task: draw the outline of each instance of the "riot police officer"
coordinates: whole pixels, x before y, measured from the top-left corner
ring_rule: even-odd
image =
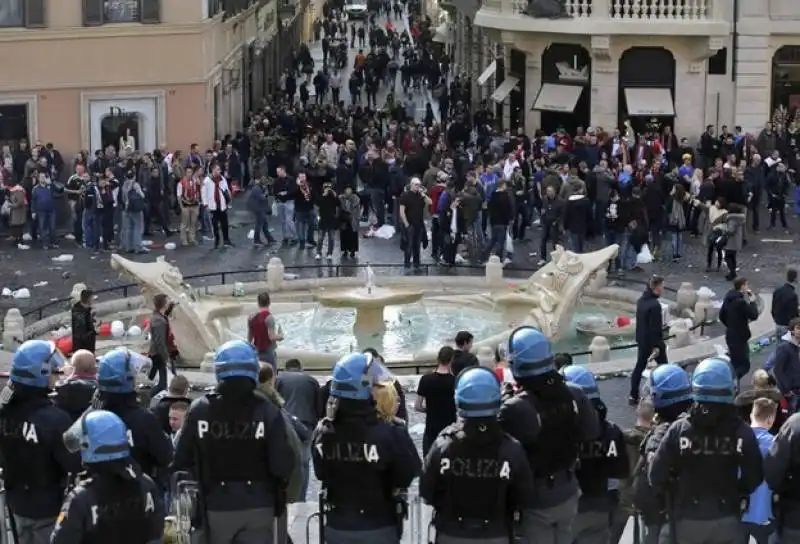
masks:
[[[169,481],[168,475],[173,451],[171,440],[162,429],[160,423],[155,415],[139,405],[135,389],[137,375],[148,371],[149,359],[124,347],[120,347],[106,353],[99,359],[98,372],[98,397],[95,407],[112,412],[121,418],[127,427],[132,456],[144,473],[152,477],[162,489],[166,489]]]
[[[775,437],[773,444],[765,458],[764,465],[764,477],[769,488],[777,493],[778,501],[774,508],[781,543],[790,544],[800,543],[800,452],[800,413],[795,413],[789,417]]]
[[[433,509],[438,544],[456,544],[474,541],[489,544],[506,544],[513,539],[513,522],[515,515],[522,515],[522,533],[526,533],[534,501],[533,478],[524,448],[514,439],[503,432],[496,418],[501,406],[501,386],[493,372],[483,367],[472,367],[463,371],[456,380],[455,399],[457,412],[461,419],[443,430],[428,453],[420,483],[420,495]]]
[[[65,361],[53,343],[41,340],[30,340],[23,343],[13,355],[8,388],[1,396],[6,403],[0,409],[0,454],[4,471],[7,504],[13,516],[12,528],[17,544],[36,544],[48,541],[63,501],[69,473],[75,475],[80,471],[80,459],[66,450],[61,437],[72,423],[66,412],[54,406],[49,396],[54,370],[61,368]]]
[[[369,353],[351,353],[340,359],[334,366],[328,403],[328,416],[322,420],[312,435],[312,457],[315,474],[323,486],[325,514],[325,539],[328,544],[351,544],[355,542],[368,542],[372,544],[399,544],[403,520],[398,519],[398,504],[394,492],[407,489],[421,470],[421,460],[406,428],[381,421],[377,416],[371,390],[373,384],[391,380],[391,375]]]
[[[658,544],[661,529],[666,521],[666,504],[664,495],[656,493],[650,486],[648,477],[649,465],[671,424],[690,408],[692,401],[692,390],[689,376],[683,368],[674,364],[664,364],[654,368],[649,377],[649,388],[658,422],[645,436],[641,443],[639,460],[634,470],[632,486],[635,506],[640,514],[645,527],[645,544]]]
[[[579,457],[579,466],[576,472],[581,491],[577,514],[573,527],[573,544],[606,544],[610,537],[610,517],[612,504],[608,495],[609,479],[628,478],[630,469],[628,455],[623,432],[617,425],[607,420],[607,408],[600,396],[596,381],[592,373],[582,366],[571,365],[563,368],[562,372],[568,383],[580,388],[596,409],[601,425],[601,433],[595,440],[580,442]]]
[[[65,502],[51,539],[51,544],[82,544],[112,542],[123,544],[145,544],[162,541],[165,510],[161,495],[156,485],[132,460],[128,440],[128,430],[122,420],[115,414],[102,410],[88,410],[64,435],[64,443],[69,451],[80,452],[81,460],[88,469]]]
[[[752,430],[739,418],[734,406],[737,378],[729,361],[719,356],[702,361],[692,375],[692,396],[694,403],[686,416],[680,418],[670,425],[650,464],[649,479],[655,493],[668,493],[668,513],[671,521],[661,530],[661,544],[676,542],[683,544],[729,544],[736,541],[741,533],[740,520],[746,498],[758,487],[762,480],[762,460],[759,447]]]
[[[187,413],[175,449],[174,470],[191,472],[199,483],[202,505],[202,530],[208,544],[229,544],[233,542],[272,542],[274,537],[274,518],[284,514],[286,503],[286,488],[296,462],[294,453],[286,439],[285,423],[279,408],[256,392],[259,370],[258,354],[253,346],[243,341],[235,340],[224,343],[215,353],[214,368],[218,382],[215,391],[195,400]]]
[[[531,527],[532,541],[547,544],[568,542],[571,538],[572,524],[578,508],[579,486],[574,472],[581,442],[596,439],[600,434],[599,420],[595,409],[579,388],[569,385],[554,367],[554,357],[549,340],[536,328],[525,326],[513,331],[509,337],[507,354],[515,380],[521,388],[521,392],[505,401],[499,415],[502,428],[522,444],[526,451],[533,474],[536,500],[534,507],[536,514]]]

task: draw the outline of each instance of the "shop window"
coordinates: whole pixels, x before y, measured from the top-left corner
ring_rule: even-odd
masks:
[[[708,75],[726,75],[727,71],[727,60],[728,62],[727,48],[723,48],[715,52],[717,53],[708,59],[707,69]]]
[[[45,27],[45,0],[0,0],[0,28],[26,27],[30,28]]]
[[[127,23],[141,23],[150,24],[160,22],[160,0],[83,0],[83,14],[85,26],[99,26],[104,24]]]

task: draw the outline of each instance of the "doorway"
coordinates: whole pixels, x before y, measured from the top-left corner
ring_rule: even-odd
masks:
[[[654,127],[658,127],[657,133],[665,126],[673,127],[674,121],[674,115],[637,114],[627,102],[625,89],[668,89],[674,102],[675,92],[676,62],[672,52],[662,47],[635,47],[625,51],[620,58],[619,65],[618,126],[622,127],[625,120],[629,119],[634,130],[638,134],[642,134],[652,131]]]
[[[575,134],[577,127],[590,127],[591,111],[591,86],[592,60],[589,51],[579,44],[565,43],[551,43],[542,55],[541,61],[542,71],[542,84],[579,86],[583,89],[572,111],[541,111],[541,127],[546,133],[550,134],[563,127],[570,134]]]
[[[777,50],[773,56],[772,63],[771,94],[771,111],[775,113],[771,117],[780,123],[786,125],[793,119],[800,106],[800,46],[786,45]],[[778,112],[778,108],[785,110],[782,114]]]
[[[120,113],[110,113],[102,117],[100,126],[101,130],[101,137],[102,149],[106,149],[111,145],[118,153],[127,147],[132,151],[136,151],[141,144],[141,116],[136,112],[122,112]]]
[[[28,118],[28,106],[25,104],[5,104],[0,106],[0,146],[7,145],[13,149],[17,149],[21,140],[29,141]]]

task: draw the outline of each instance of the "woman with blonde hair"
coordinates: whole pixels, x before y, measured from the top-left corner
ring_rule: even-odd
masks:
[[[397,413],[399,401],[397,392],[393,382],[379,382],[372,387],[372,395],[375,403],[377,415],[380,420],[390,423],[400,425],[405,425],[405,421],[397,417]]]

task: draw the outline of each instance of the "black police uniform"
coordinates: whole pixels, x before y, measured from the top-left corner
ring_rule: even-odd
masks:
[[[778,501],[773,506],[773,514],[777,522],[781,544],[793,544],[800,543],[800,412],[789,417],[775,437],[773,444],[764,460],[764,478],[769,488],[778,494]]]
[[[630,470],[628,454],[623,431],[615,424],[606,420],[605,405],[598,409],[602,428],[600,436],[594,440],[581,442],[579,446],[579,463],[576,472],[581,491],[578,507],[578,515],[573,525],[574,544],[595,543],[606,543],[609,538],[609,517],[614,504],[609,500],[608,479],[622,479],[628,477]]]
[[[55,390],[54,397],[55,405],[68,413],[74,423],[86,410],[91,404],[97,389],[97,381],[93,379],[83,378],[70,379],[57,385]]]
[[[762,457],[752,429],[738,418],[733,406],[695,404],[688,415],[678,419],[671,425],[650,464],[648,477],[655,493],[668,493],[668,512],[672,519],[661,532],[661,543],[672,542],[671,532],[675,530],[677,541],[682,544],[734,542],[741,533],[740,524],[743,503],[762,481]]]
[[[490,421],[475,418],[451,424],[441,432],[428,454],[420,481],[420,496],[435,509],[435,524],[438,544],[448,544],[453,539],[479,540],[487,544],[507,544],[513,536],[513,523],[516,515],[530,512],[534,504],[533,477],[524,448],[514,439],[504,433],[494,418]]]
[[[640,514],[645,527],[645,544],[658,544],[659,536],[662,526],[666,523],[666,501],[663,493],[656,493],[649,484],[649,465],[673,421],[662,421],[648,431],[641,443],[639,460],[635,468],[632,477],[633,494],[635,507]]]
[[[170,438],[162,429],[158,420],[154,414],[139,406],[135,393],[123,394],[101,392],[99,396],[100,400],[98,408],[113,412],[122,419],[128,430],[132,456],[144,474],[150,475],[162,489],[167,489],[169,478],[169,466],[172,461],[173,453],[173,446]]]
[[[323,419],[312,434],[312,460],[316,476],[321,482],[326,494],[326,541],[330,544],[343,544],[363,537],[368,533],[372,534],[371,542],[375,544],[396,544],[399,540],[400,530],[394,491],[407,489],[421,470],[421,460],[406,428],[381,421],[377,418],[373,404],[345,399],[337,399],[338,405],[334,420]]]
[[[137,467],[129,465],[130,474],[125,479],[113,474],[91,470],[92,476],[80,482],[67,498],[52,535],[51,544],[146,544],[160,542],[163,536],[165,511],[162,495],[154,482]],[[119,466],[116,462],[105,464]]]
[[[79,454],[70,454],[65,448],[62,437],[72,424],[68,414],[53,405],[47,389],[29,387],[15,383],[13,397],[0,411],[0,455],[2,459],[7,503],[14,515],[21,544],[32,542],[34,537],[47,538],[59,513],[68,481],[68,474],[76,475],[81,469]]]
[[[210,528],[210,541],[230,542],[236,537],[242,542],[262,542],[273,532],[273,518],[283,514],[285,507],[285,490],[295,465],[295,455],[287,440],[284,420],[278,408],[264,398],[254,394],[255,384],[247,378],[229,378],[217,385],[217,391],[196,399],[188,411],[175,448],[174,470],[191,472],[199,482],[205,505],[205,524]],[[251,532],[260,535],[257,541]]]

